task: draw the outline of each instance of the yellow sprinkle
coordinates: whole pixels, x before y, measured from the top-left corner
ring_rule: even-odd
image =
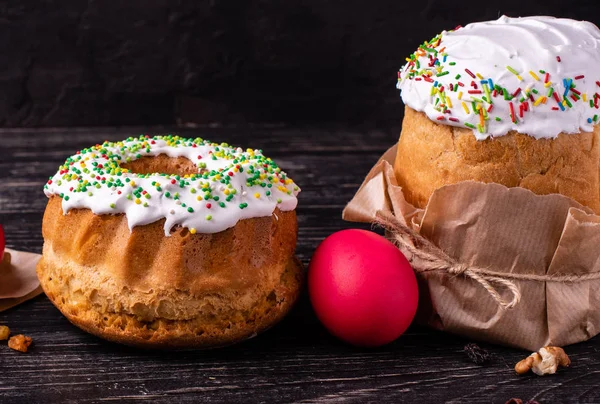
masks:
[[[483,80],[483,76],[478,73],[476,73],[476,76],[481,80]]]
[[[225,195],[229,195],[230,194],[230,190],[228,189],[226,189],[223,191]]]
[[[199,195],[196,197],[197,201],[201,201],[203,199],[201,195]]]
[[[260,178],[261,180],[266,178],[266,174],[262,173],[264,174],[260,174]]]
[[[190,234],[196,234],[196,232],[197,232],[195,228],[190,228]]]
[[[233,171],[236,172],[238,172],[240,170],[236,167],[234,167]]]
[[[552,82],[548,81],[550,82],[545,83],[544,86],[545,87],[547,88],[551,86],[552,84]]]
[[[587,102],[587,94],[585,93],[583,93],[582,96],[584,102]]]
[[[404,59],[408,62],[411,62],[411,59],[407,57]]]
[[[523,81],[522,77],[520,75],[516,75],[516,77],[517,77],[519,81]]]
[[[534,102],[534,106],[538,106],[540,103],[544,102],[545,97],[544,96],[539,98]]]
[[[453,106],[449,97],[446,97],[446,102],[449,108],[452,108]]]
[[[534,73],[531,69],[529,72],[532,77],[537,81],[541,80],[540,79],[539,76],[536,75],[535,72]]]
[[[136,198],[135,201],[135,203],[139,205],[140,203],[141,205],[141,200],[138,198]]]
[[[135,181],[131,181],[130,183],[131,187],[135,187],[136,185]]]
[[[462,98],[463,92],[459,92],[458,95],[458,99],[461,100]]]
[[[294,182],[292,180],[288,178],[288,179],[285,180],[285,184],[288,185]]]
[[[464,103],[466,102],[462,102],[463,109],[464,109],[467,114],[471,113],[470,112],[466,104]]]
[[[254,197],[258,199],[259,197],[260,199],[260,192],[259,194],[258,192],[254,194]]]

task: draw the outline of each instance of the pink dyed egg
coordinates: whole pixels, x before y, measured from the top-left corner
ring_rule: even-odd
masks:
[[[418,302],[418,288],[415,274],[406,258],[390,241],[370,231],[351,229],[337,232],[326,238],[317,248],[310,262],[308,277],[308,285],[311,302],[319,319],[332,334],[345,341],[354,345],[372,347],[383,345],[393,341],[405,332],[415,316]]]

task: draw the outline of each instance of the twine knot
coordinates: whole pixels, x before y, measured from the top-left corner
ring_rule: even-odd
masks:
[[[429,240],[413,229],[400,222],[389,212],[377,211],[375,223],[389,231],[396,246],[412,255],[413,269],[418,273],[423,273],[429,271],[442,271],[455,276],[465,276],[479,283],[503,309],[508,309],[517,305],[521,298],[520,290],[514,282],[516,280],[542,282],[574,283],[600,279],[600,272],[593,272],[581,274],[545,274],[541,275],[535,274],[502,272],[494,271],[488,268],[473,266],[458,262]],[[513,297],[510,301],[504,300],[497,288],[502,287],[508,290]]]
[[[413,265],[413,269],[419,273],[430,271],[444,271],[451,275],[458,276],[465,276],[479,283],[503,309],[508,309],[517,305],[522,297],[520,291],[514,282],[505,278],[500,274],[484,268],[476,267],[456,261],[433,243],[411,228],[399,222],[392,214],[379,211],[376,217],[376,223],[391,232],[393,241],[397,247],[409,252],[413,256],[412,261],[418,261],[418,265]],[[508,289],[513,297],[510,301],[504,300],[494,284]]]

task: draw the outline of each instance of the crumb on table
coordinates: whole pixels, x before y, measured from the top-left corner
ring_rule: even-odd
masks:
[[[10,334],[10,330],[9,327],[2,325],[0,325],[0,341],[8,340]]]
[[[8,345],[11,349],[22,352],[27,352],[30,345],[31,345],[32,341],[30,337],[22,335],[18,335],[11,337],[8,343]]]

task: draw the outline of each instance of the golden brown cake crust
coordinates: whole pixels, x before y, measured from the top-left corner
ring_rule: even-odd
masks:
[[[147,225],[134,227],[130,233],[125,215],[96,215],[86,209],[76,209],[63,216],[60,197],[51,196],[43,220],[44,252],[37,269],[42,287],[50,299],[70,321],[89,332],[110,340],[137,346],[166,348],[181,347],[212,347],[230,344],[250,337],[274,324],[291,308],[299,293],[302,277],[302,267],[293,256],[296,244],[297,222],[295,212],[275,211],[272,216],[242,220],[230,229],[214,234],[191,234],[186,228],[174,227],[169,238],[164,236],[164,219]]]
[[[600,126],[596,125],[593,133],[561,134],[555,139],[538,139],[511,131],[505,136],[478,141],[470,129],[439,124],[428,119],[425,114],[406,107],[402,130],[398,144],[397,154],[394,164],[394,171],[408,201],[421,208],[425,207],[434,190],[444,185],[470,180],[499,183],[509,187],[524,187],[538,194],[558,193],[568,196],[600,214]]]

